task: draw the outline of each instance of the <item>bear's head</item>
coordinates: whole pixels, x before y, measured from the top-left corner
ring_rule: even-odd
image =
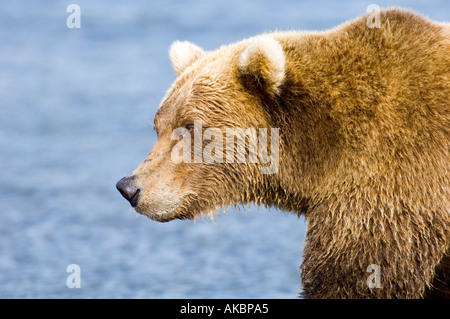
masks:
[[[278,186],[279,173],[278,169],[281,147],[278,127],[273,115],[273,108],[278,102],[285,79],[285,56],[281,44],[270,35],[262,35],[209,53],[189,42],[174,42],[170,49],[170,56],[177,78],[163,99],[154,119],[154,128],[157,134],[157,140],[148,156],[131,175],[120,180],[116,187],[138,212],[156,221],[191,218],[213,212],[220,207],[250,203],[272,205]]]

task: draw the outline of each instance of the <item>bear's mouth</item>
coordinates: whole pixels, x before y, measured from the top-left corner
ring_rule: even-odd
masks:
[[[199,216],[208,215],[209,212],[214,211],[214,205],[211,205],[211,202],[204,202],[199,200],[194,194],[190,193],[183,196],[175,203],[168,205],[139,205],[134,208],[139,213],[155,221],[162,222],[167,222],[176,219],[184,220],[188,219],[192,220]]]
[[[154,212],[143,211],[137,208],[136,207],[136,211],[140,214],[145,216],[154,221],[163,222],[167,222],[175,219],[178,218],[174,212],[170,212],[163,210],[158,211]]]
[[[162,199],[161,200],[151,201],[146,204],[145,192],[140,205],[133,206],[138,213],[147,217],[154,221],[163,222],[167,222],[176,219],[192,219],[192,214],[189,213],[189,209],[186,204],[190,201],[186,201],[187,195],[181,197],[174,202],[168,202]]]

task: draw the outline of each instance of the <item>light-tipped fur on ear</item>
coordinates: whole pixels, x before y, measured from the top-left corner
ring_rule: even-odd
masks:
[[[242,54],[238,63],[238,67],[242,75],[252,77],[265,91],[267,93],[273,97],[280,93],[280,88],[285,78],[285,57],[283,49],[279,42],[269,35],[264,35],[256,38],[252,41]]]
[[[285,73],[286,63],[283,49],[278,41],[268,35],[263,35],[254,39],[240,57],[238,66],[242,75],[246,76],[250,76],[272,97],[280,94],[280,88],[285,78]]]
[[[204,50],[199,47],[188,41],[176,41],[172,43],[169,51],[169,55],[174,69],[178,76],[190,65],[204,54]]]

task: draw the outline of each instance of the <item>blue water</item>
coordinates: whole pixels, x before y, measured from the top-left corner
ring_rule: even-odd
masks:
[[[278,29],[326,29],[365,13],[370,1],[317,1],[313,2],[240,0],[212,1],[47,1],[1,1],[0,7],[0,298],[296,298],[301,284],[298,268],[302,260],[306,225],[304,219],[276,210],[250,206],[242,214],[230,209],[215,220],[177,221],[161,224],[136,214],[115,189],[115,183],[134,169],[146,156],[156,137],[150,126],[159,103],[175,77],[167,53],[170,43],[175,40],[189,40],[209,50],[266,31]],[[377,1],[380,6],[399,5],[411,7],[437,20],[450,20],[450,5],[448,1],[399,2]],[[66,6],[74,2],[81,7],[81,29],[68,29]],[[66,267],[71,264],[80,265],[81,288],[68,288]]]

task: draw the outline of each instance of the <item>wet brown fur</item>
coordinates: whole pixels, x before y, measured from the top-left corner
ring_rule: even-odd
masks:
[[[261,74],[270,74],[270,67],[260,74],[248,74],[238,67],[239,58],[253,40],[249,39],[206,53],[181,73],[163,101],[154,122],[159,139],[147,158],[133,173],[142,192],[137,210],[155,220],[166,221],[176,218],[192,218],[228,205],[251,203],[273,206],[305,215],[308,225],[301,279],[305,298],[395,298],[450,297],[450,159],[450,27],[405,10],[390,9],[381,11],[381,28],[369,28],[366,24],[367,17],[362,17],[325,32],[280,32],[268,34],[281,44],[285,57],[285,78],[276,87]],[[200,118],[206,127],[280,127],[280,169],[276,174],[260,175],[257,164],[240,164],[170,163],[170,151],[176,142],[169,139],[172,130],[192,122]],[[371,263],[380,266],[381,288],[368,288],[366,281],[370,273],[365,271]],[[166,216],[155,214],[168,207],[173,207]],[[267,65],[261,60],[260,68]]]

